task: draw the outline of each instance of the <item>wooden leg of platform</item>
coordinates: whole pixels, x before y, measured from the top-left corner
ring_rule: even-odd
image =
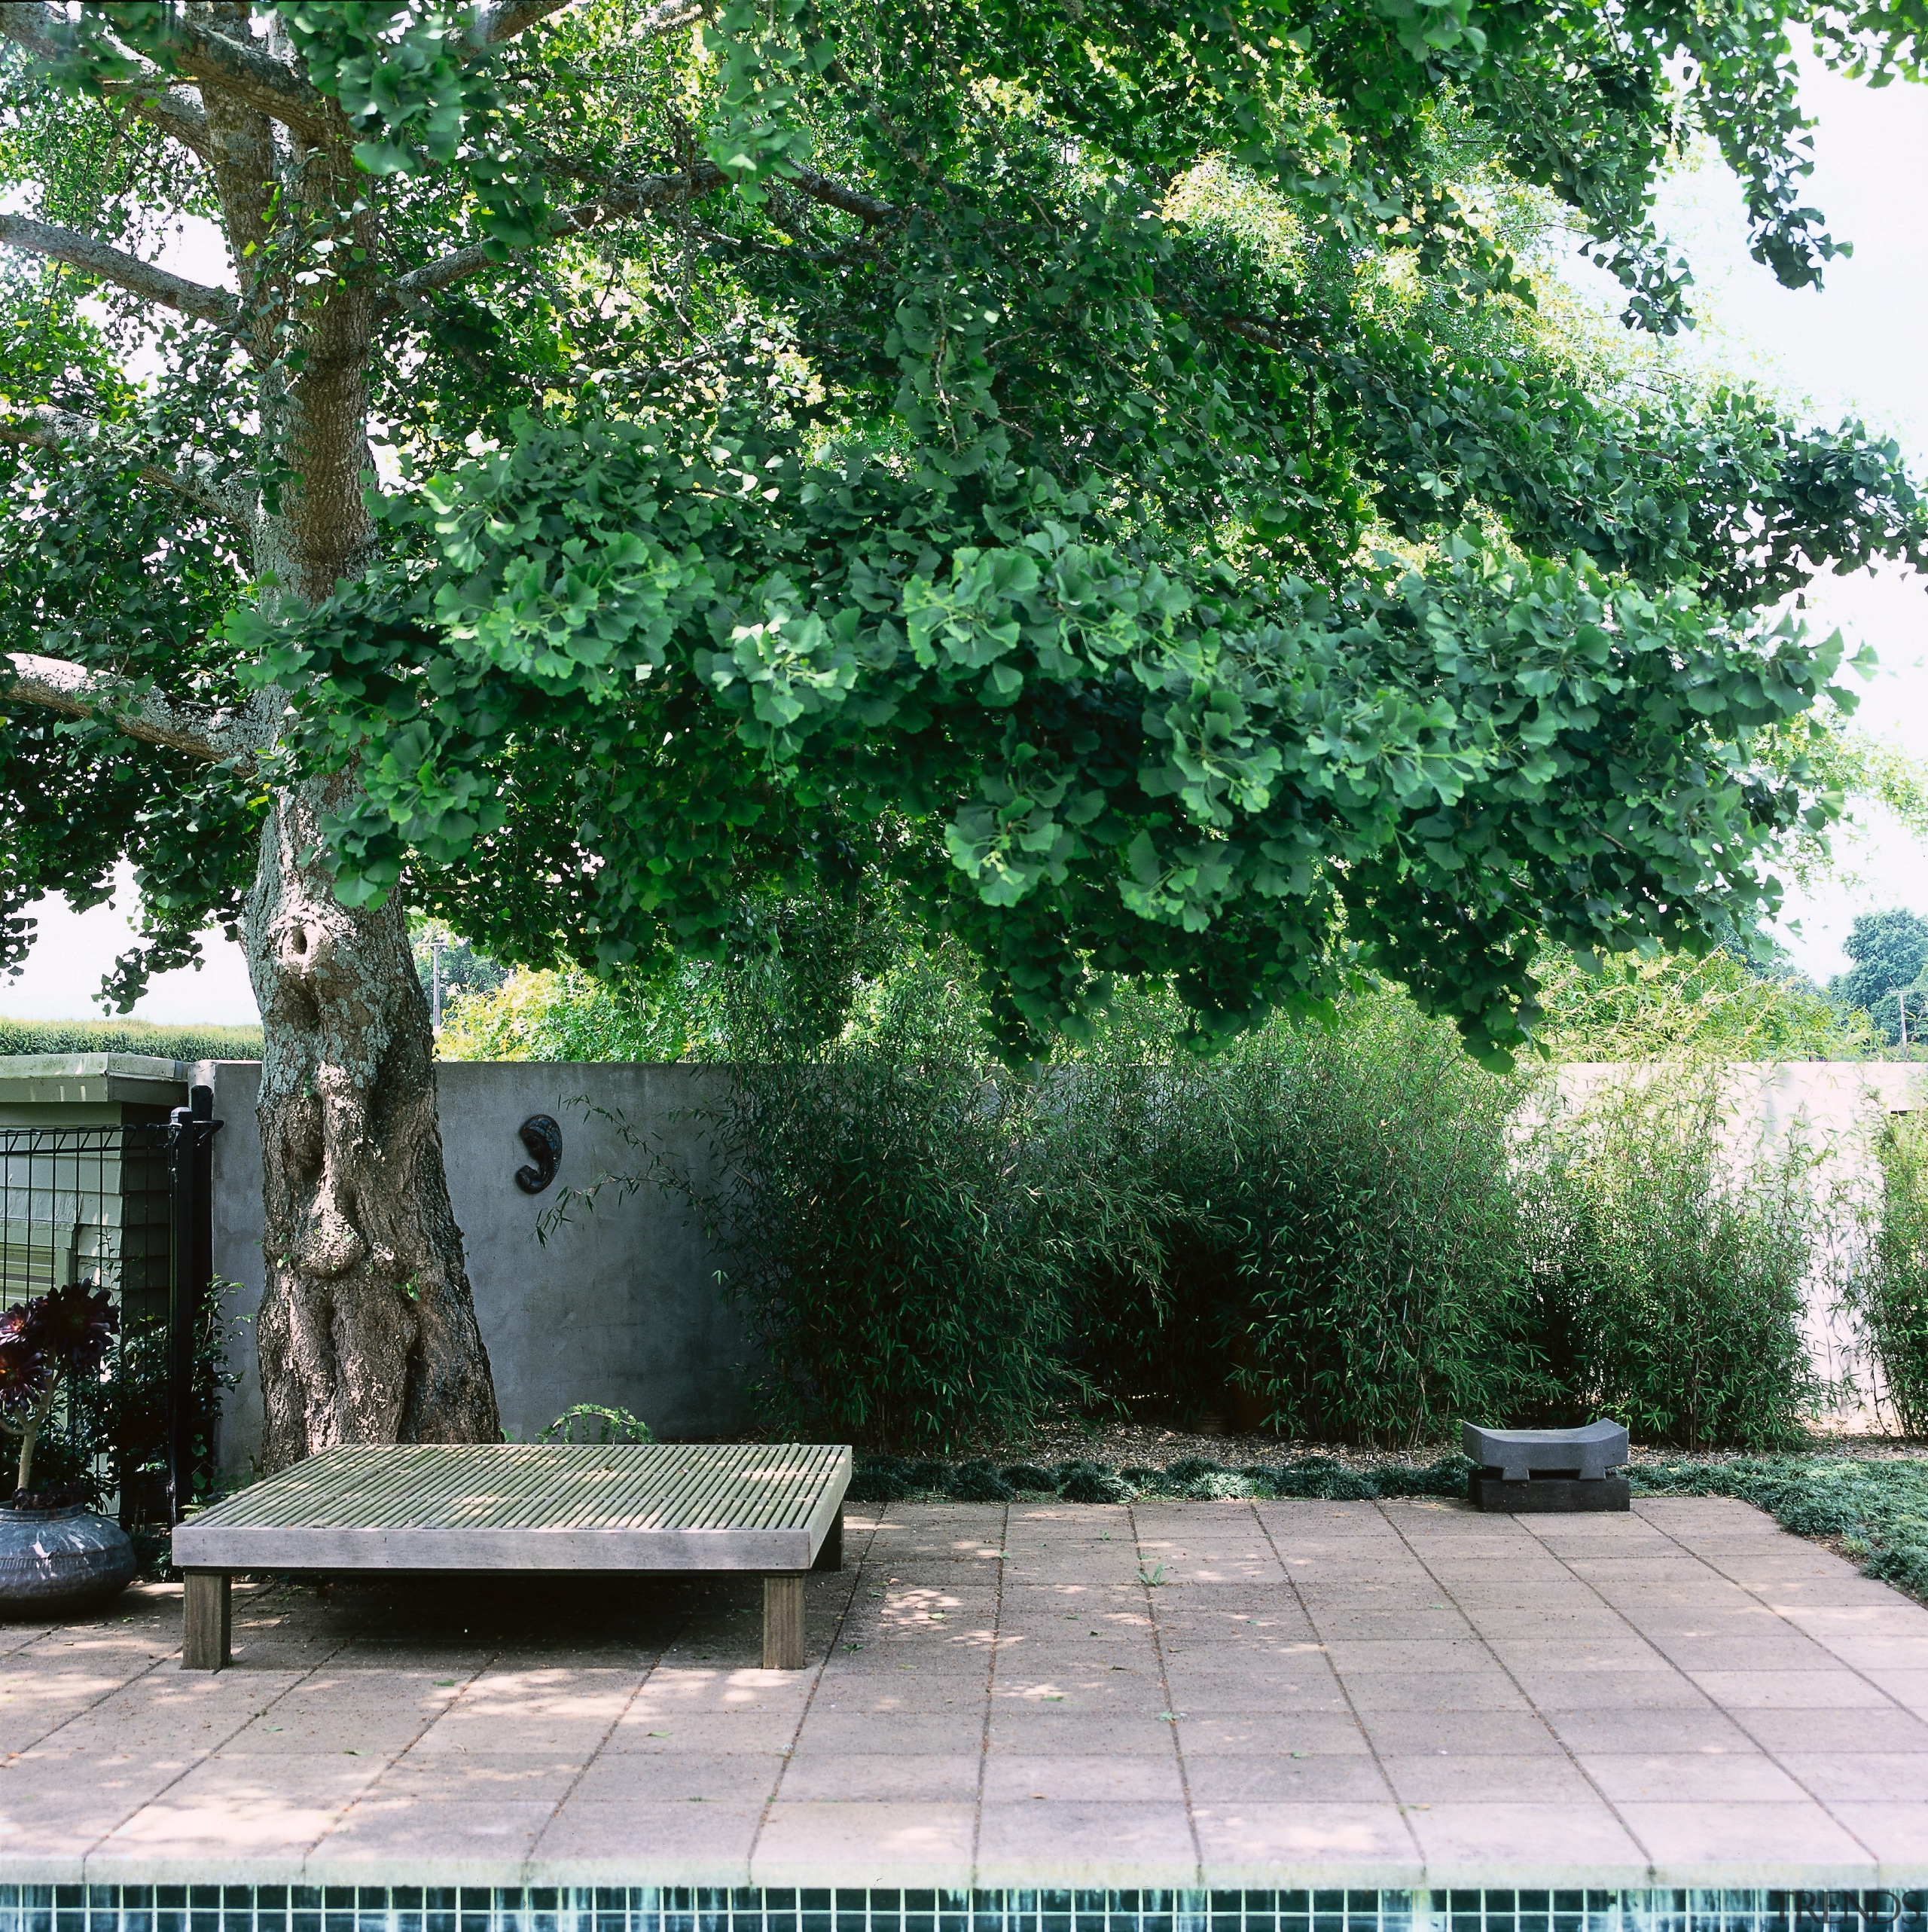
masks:
[[[230,1578],[225,1571],[189,1570],[185,1576],[182,1668],[218,1671],[230,1662]]]
[[[796,1670],[804,1667],[804,1578],[801,1574],[767,1575],[764,1580],[763,1667],[767,1669]]]
[[[840,1506],[813,1564],[813,1571],[818,1573],[832,1573],[840,1571],[843,1566],[842,1549],[844,1512]]]

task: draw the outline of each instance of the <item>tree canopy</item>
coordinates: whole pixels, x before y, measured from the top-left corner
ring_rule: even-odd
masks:
[[[1918,66],[1903,14],[1813,5],[1525,5],[1520,0],[661,0],[132,4],[103,9],[8,5],[0,163],[8,372],[0,437],[0,641],[16,677],[0,694],[0,954],[21,956],[25,905],[54,888],[84,903],[133,860],[151,929],[116,985],[194,956],[197,929],[239,919],[272,786],[332,774],[322,831],[345,904],[400,892],[499,959],[610,972],[727,951],[756,895],[883,881],[978,960],[1008,1051],[1086,1024],[1116,975],[1170,980],[1210,1032],[1326,995],[1354,963],[1399,978],[1490,1058],[1524,1037],[1538,950],[1707,951],[1772,907],[1771,855],[1829,807],[1805,762],[1773,755],[1775,734],[1833,688],[1841,648],[1758,615],[1822,569],[1928,557],[1928,516],[1891,443],[1855,424],[1804,429],[1757,390],[1628,374],[1566,351],[1539,325],[1508,223],[1524,192],[1553,197],[1626,290],[1628,321],[1662,335],[1688,322],[1690,276],[1652,223],[1656,181],[1692,132],[1712,139],[1743,182],[1754,252],[1789,286],[1817,282],[1839,245],[1801,197],[1809,160],[1788,34],[1878,82]],[[261,397],[325,368],[328,297],[362,290],[371,319],[370,525],[312,584],[250,563],[245,535],[304,476]],[[142,258],[179,220],[215,212],[194,155],[221,135],[178,84],[203,74],[268,103],[294,152],[337,111],[354,134],[352,179],[252,207],[238,294],[175,277]],[[276,728],[224,755],[223,728],[267,713]]]

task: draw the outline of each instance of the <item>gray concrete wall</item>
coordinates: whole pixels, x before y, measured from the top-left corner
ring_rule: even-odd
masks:
[[[454,1062],[438,1066],[440,1119],[449,1186],[507,1433],[526,1440],[574,1403],[590,1402],[628,1409],[666,1438],[716,1438],[740,1433],[747,1420],[742,1392],[746,1337],[716,1286],[717,1262],[683,1201],[648,1183],[634,1192],[606,1184],[592,1203],[569,1205],[566,1221],[539,1240],[537,1224],[557,1209],[566,1188],[586,1191],[605,1175],[645,1174],[651,1148],[688,1163],[700,1181],[708,1176],[707,1137],[694,1115],[715,1076],[706,1069],[677,1066]],[[262,1409],[250,1326],[263,1288],[261,1149],[255,1112],[260,1067],[253,1062],[203,1063],[195,1075],[215,1088],[216,1116],[227,1123],[215,1143],[215,1272],[238,1283],[225,1311],[240,1323],[230,1354],[243,1380],[228,1402],[221,1436],[223,1467],[239,1473],[258,1451]],[[556,1182],[540,1196],[521,1192],[514,1176],[530,1158],[517,1135],[522,1122],[541,1113],[560,1125],[564,1147]]]

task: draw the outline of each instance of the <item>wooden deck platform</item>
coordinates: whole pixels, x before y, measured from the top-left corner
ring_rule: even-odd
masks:
[[[234,1572],[498,1570],[654,1573],[739,1570],[764,1573],[765,1667],[802,1667],[801,1577],[813,1567],[840,1565],[841,1507],[853,1466],[849,1447],[802,1445],[411,1445],[339,1447],[297,1464],[185,1521],[173,1531],[172,1561],[188,1576],[184,1668],[221,1669],[228,1660],[229,1579]]]

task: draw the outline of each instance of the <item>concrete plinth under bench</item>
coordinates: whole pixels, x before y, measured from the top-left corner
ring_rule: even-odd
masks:
[[[1542,1477],[1521,1482],[1506,1482],[1477,1470],[1469,1478],[1469,1500],[1482,1511],[1512,1513],[1555,1514],[1625,1512],[1631,1508],[1631,1493],[1628,1480],[1622,1476],[1585,1479]]]

